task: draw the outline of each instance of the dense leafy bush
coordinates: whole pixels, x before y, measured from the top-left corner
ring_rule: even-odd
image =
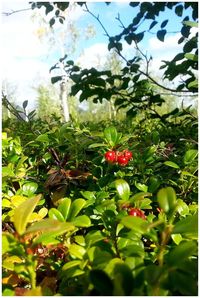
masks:
[[[37,136],[37,129],[30,131],[29,123],[14,121],[2,133],[3,157],[3,178],[2,182],[3,194],[3,295],[136,295],[197,295],[197,158],[196,131],[193,121],[183,120],[178,126],[172,118],[171,122],[152,121],[140,122],[99,125],[75,126],[69,124],[59,125],[48,128],[48,124],[35,121],[34,126],[40,125],[41,134]],[[106,162],[105,153],[110,150],[121,152],[127,148],[133,154],[127,165]],[[16,131],[13,127],[20,127]]]

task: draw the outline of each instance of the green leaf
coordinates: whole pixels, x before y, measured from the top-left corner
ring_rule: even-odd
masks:
[[[84,207],[86,205],[86,201],[83,199],[77,199],[72,202],[68,217],[67,219],[69,220],[73,220]]]
[[[164,42],[164,39],[167,32],[164,28],[163,30],[159,30],[157,33],[157,37],[160,41]]]
[[[38,187],[38,184],[34,182],[28,182],[24,184],[23,184],[22,188],[23,192],[23,194],[27,196],[28,197],[32,196],[36,191]]]
[[[147,186],[144,184],[135,182],[135,184],[136,188],[144,192],[147,192],[148,190],[148,186]]]
[[[15,176],[15,175],[12,169],[8,167],[2,167],[2,177],[8,177],[6,176],[11,177]]]
[[[132,197],[131,198],[130,202],[132,202],[141,201],[145,199],[145,197],[149,197],[153,195],[152,194],[148,192],[141,192],[136,194]]]
[[[146,221],[139,217],[129,216],[125,216],[121,221],[122,224],[126,227],[132,230],[134,230],[134,231],[142,234],[146,232],[148,228],[148,225]]]
[[[187,204],[181,199],[178,199],[177,201],[177,205],[176,209],[178,213],[182,216],[185,216],[189,214],[189,208]]]
[[[92,148],[103,147],[107,147],[107,145],[106,144],[98,143],[92,143],[94,144],[90,144],[88,147],[88,148]]]
[[[82,227],[87,227],[91,226],[91,222],[89,217],[86,215],[80,215],[82,216],[75,217],[72,221],[72,223],[75,225],[73,226]]]
[[[198,237],[198,213],[196,213],[196,214],[185,217],[187,218],[182,219],[176,223],[174,228],[173,230],[173,234],[179,234],[185,235],[189,237]]]
[[[175,244],[178,245],[179,245],[179,244],[182,240],[183,239],[181,235],[182,234],[172,234],[171,237]]]
[[[196,61],[197,63],[198,59],[198,56],[194,54],[190,53],[186,53],[184,56],[185,58],[189,60]],[[196,79],[195,81],[197,81]]]
[[[193,81],[188,84],[188,88],[198,88],[198,80],[194,79],[196,80]]]
[[[82,196],[86,199],[89,200],[93,200],[94,199],[95,201],[96,198],[94,192],[88,191],[81,191]]]
[[[94,288],[98,291],[98,295],[101,296],[112,296],[113,294],[113,284],[111,280],[107,274],[103,271],[99,269],[95,269],[91,270],[89,275],[91,283],[93,284]]]
[[[164,210],[164,212],[168,213],[171,210],[175,207],[176,201],[176,194],[173,188],[171,187],[168,187],[160,189],[157,195],[157,199],[159,204],[159,207]]]
[[[57,220],[55,219],[48,218],[41,220],[38,222],[33,223],[30,227],[27,228],[26,233],[27,234],[31,233],[35,233],[39,232],[39,231],[43,233],[45,232],[49,232],[53,234],[54,232],[56,233],[64,230],[65,231],[70,231],[74,229],[75,228],[73,224],[71,223],[64,223]]]
[[[14,211],[14,224],[15,228],[19,235],[21,235],[25,232],[27,224],[32,213],[35,208],[41,197],[41,195],[38,195],[38,196],[31,198],[27,200],[18,206]]]
[[[43,134],[39,135],[36,139],[36,141],[43,142],[41,143],[46,142],[44,143],[48,142],[47,143],[49,142],[49,138],[47,134]]]
[[[51,208],[48,213],[49,217],[49,218],[59,220],[57,221],[64,222],[65,220],[65,219],[60,211],[55,208]]]
[[[171,161],[165,161],[164,164],[170,167],[178,169],[180,168],[177,164]]]
[[[198,154],[198,150],[194,149],[191,149],[187,151],[184,156],[184,162],[186,165],[194,161],[196,158]]]
[[[198,28],[198,23],[197,22],[189,21],[183,21],[183,24],[190,27],[194,27]]]
[[[115,127],[113,126],[111,126],[104,129],[104,137],[108,144],[112,147],[116,146],[121,138],[122,136],[122,134],[118,134],[118,133]]]
[[[58,208],[57,208],[60,213],[61,213],[65,220],[68,218],[69,213],[71,205],[71,199],[67,198],[65,198],[65,200],[64,198],[60,204],[59,204]]]
[[[128,200],[130,195],[130,189],[129,185],[126,181],[122,179],[119,179],[115,181],[115,184],[119,197],[124,200]]]
[[[68,270],[69,269],[80,265],[81,264],[81,260],[72,260],[74,261],[70,261],[65,264],[62,268],[62,271]]]
[[[84,255],[86,252],[85,248],[82,247],[82,246],[75,244],[71,244],[69,247],[69,254],[73,257],[75,257],[82,260]]]
[[[183,242],[183,240],[180,244],[171,251],[170,252],[168,256],[168,264],[174,267],[181,265],[184,260],[197,253],[197,245],[196,241],[191,241]]]

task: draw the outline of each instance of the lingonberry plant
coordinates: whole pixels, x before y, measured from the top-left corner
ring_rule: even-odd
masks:
[[[3,156],[3,177],[2,181],[3,199],[2,203],[3,213],[3,295],[29,295],[33,296],[72,295],[147,295],[197,295],[197,220],[196,179],[194,172],[197,165],[197,152],[192,142],[189,147],[180,148],[177,144],[175,151],[167,157],[163,155],[162,138],[156,146],[148,141],[154,135],[146,130],[149,125],[143,128],[143,139],[138,143],[138,137],[141,133],[141,126],[134,129],[134,136],[128,132],[127,124],[115,126],[106,126],[96,137],[96,130],[88,129],[87,133],[84,127],[84,143],[80,132],[77,139],[71,138],[73,128],[74,136],[83,129],[79,127],[71,127],[70,124],[58,126],[56,130],[47,130],[38,136],[33,133],[26,146],[22,146],[26,139],[26,134],[19,133],[30,129],[28,125],[15,132],[16,123],[11,122],[8,130],[2,134]],[[121,167],[119,157],[125,159],[127,164]],[[171,135],[171,142],[176,143],[177,135]],[[91,153],[87,156],[83,155],[87,149]],[[158,135],[163,138],[163,130]],[[76,147],[76,156],[73,154]],[[177,176],[171,174],[177,172]]]

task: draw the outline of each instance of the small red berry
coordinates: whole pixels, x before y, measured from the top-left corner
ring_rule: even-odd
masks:
[[[146,217],[143,211],[137,208],[131,208],[129,211],[129,215],[132,216],[137,216],[143,218],[141,219],[146,219]]]
[[[110,163],[114,163],[116,160],[116,155],[115,151],[107,151],[105,154],[105,159]]]
[[[129,211],[129,215],[134,216],[138,216],[138,209],[134,208],[131,208]]]
[[[124,155],[129,161],[132,157],[132,152],[128,150],[124,150]]]
[[[129,160],[124,156],[121,155],[117,157],[117,162],[122,166],[123,166],[127,165]]]

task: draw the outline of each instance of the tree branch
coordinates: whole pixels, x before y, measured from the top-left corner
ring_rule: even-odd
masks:
[[[16,10],[11,10],[11,12],[2,12],[3,15],[8,16],[12,15],[12,14],[25,11],[32,10],[32,8],[28,8],[24,9]]]
[[[170,88],[163,85],[159,83],[148,74],[148,66],[151,59],[151,57],[148,59],[144,53],[139,49],[137,43],[135,43],[136,45],[136,47],[145,59],[147,63],[147,72],[141,71],[143,70],[138,70],[139,73],[142,74],[146,77],[153,83],[159,87],[163,89],[171,92],[174,93],[180,92],[175,89]],[[101,26],[105,33],[105,34],[108,38],[112,38],[111,37],[106,29],[102,23],[99,18],[99,16],[95,16],[95,14],[91,12],[88,8],[86,2],[85,5],[86,9],[85,11],[87,12],[95,18]],[[130,66],[132,65],[122,54],[119,50],[115,48],[116,53],[126,62],[128,66]],[[191,91],[187,90],[182,90],[181,92],[184,93],[191,93]],[[121,23],[122,27],[123,25],[121,21],[119,15],[118,16],[116,19]]]

